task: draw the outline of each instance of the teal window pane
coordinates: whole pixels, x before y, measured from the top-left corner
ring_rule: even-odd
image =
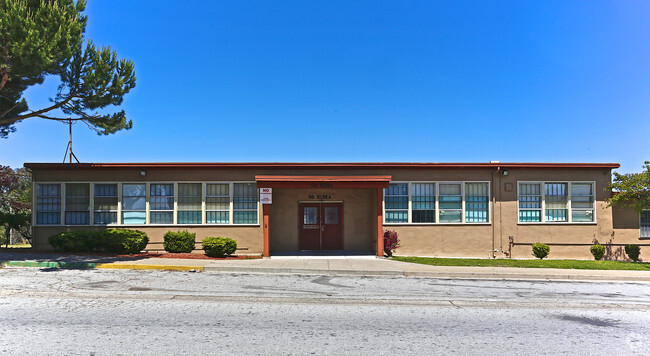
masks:
[[[439,196],[439,206],[441,210],[444,209],[461,209],[462,207],[462,197],[458,196]]]
[[[407,209],[408,207],[408,196],[386,196],[385,199],[385,209]]]
[[[468,223],[476,223],[487,222],[488,220],[488,210],[467,210],[466,213],[465,221]]]
[[[206,222],[210,224],[228,224],[229,222],[229,212],[227,211],[208,211],[206,214]]]
[[[235,211],[233,215],[233,223],[236,224],[257,224],[257,212],[255,211]]]
[[[173,213],[171,212],[162,212],[158,211],[160,212],[150,212],[150,223],[153,224],[172,224],[173,222]]]
[[[546,209],[545,217],[545,221],[550,222],[564,222],[568,221],[567,209]]]
[[[440,213],[440,222],[443,223],[458,223],[462,222],[462,211],[456,210],[442,210],[441,208]]]
[[[122,215],[123,220],[123,224],[145,224],[146,220],[146,215],[144,211],[133,211],[131,212],[123,212]]]
[[[408,222],[408,211],[406,210],[395,210],[393,211],[386,211],[385,214],[385,221],[388,223],[404,223]]]
[[[178,211],[177,218],[177,223],[180,224],[200,224],[202,223],[201,218],[201,211]]]
[[[572,221],[575,222],[592,222],[594,221],[593,212],[592,210],[577,210],[572,211]]]
[[[104,225],[109,224],[113,224],[117,223],[117,212],[95,212],[94,215],[94,224]]]
[[[59,212],[52,213],[48,212],[38,212],[37,215],[37,224],[60,224],[60,219],[61,217]]]
[[[541,211],[539,210],[520,210],[519,213],[519,221],[522,222],[541,222]]]

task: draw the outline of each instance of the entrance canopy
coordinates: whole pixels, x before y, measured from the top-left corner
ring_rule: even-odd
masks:
[[[388,188],[390,182],[392,177],[388,175],[358,176],[292,176],[270,175],[255,176],[258,188]]]
[[[383,188],[388,188],[391,180],[393,176],[387,175],[357,176],[295,176],[273,175],[260,175],[255,177],[258,188],[279,188],[298,189],[302,188],[311,189],[340,189],[344,188],[353,189],[376,189],[376,219],[377,249],[377,256],[383,256],[384,251],[383,246],[383,232],[382,228],[383,220],[383,211],[382,207],[383,197]],[[264,253],[265,258],[270,255],[269,234],[269,225],[271,208],[271,204],[263,204]],[[322,230],[325,227],[321,225],[318,231]],[[322,247],[322,243],[318,247]]]

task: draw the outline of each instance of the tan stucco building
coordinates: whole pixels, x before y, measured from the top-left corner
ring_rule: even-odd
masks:
[[[396,230],[403,244],[397,255],[531,258],[531,244],[538,241],[551,245],[550,258],[591,258],[589,247],[595,240],[608,247],[607,258],[624,259],[623,245],[632,243],[647,246],[643,238],[650,219],[641,220],[638,213],[609,207],[605,201],[611,193],[606,190],[611,178],[611,170],[620,167],[614,163],[489,163],[109,163],[67,164],[35,163],[24,164],[34,175],[34,247],[48,249],[47,237],[58,232],[77,229],[131,228],[145,231],[151,239],[147,250],[162,250],[162,236],[166,231],[184,229],[197,233],[197,249],[202,239],[209,236],[227,236],[237,240],[240,254],[273,254],[303,251],[334,251],[383,254],[383,231]],[[642,258],[650,252],[642,247]]]

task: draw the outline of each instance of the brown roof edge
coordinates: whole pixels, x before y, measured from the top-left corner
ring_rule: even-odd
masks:
[[[293,176],[271,175],[261,175],[255,176],[255,180],[259,182],[390,182],[392,177],[390,175],[364,176]]]
[[[407,169],[481,169],[512,168],[547,169],[613,169],[621,167],[618,163],[501,163],[426,163],[400,162],[381,162],[373,163],[369,162],[353,163],[291,163],[287,162],[247,163],[240,162],[230,163],[200,163],[178,162],[176,163],[24,163],[25,168],[42,170],[67,169],[73,170],[80,169],[198,169],[243,169],[264,168],[268,169],[277,168],[295,168],[312,169],[341,168],[364,169],[398,168]]]

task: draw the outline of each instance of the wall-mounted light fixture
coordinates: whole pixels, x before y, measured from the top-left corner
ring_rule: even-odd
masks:
[[[146,170],[142,169],[144,170],[141,170],[140,175],[143,177],[145,177],[147,173]]]
[[[504,169],[502,172],[503,176],[508,176],[509,172],[507,169]]]

